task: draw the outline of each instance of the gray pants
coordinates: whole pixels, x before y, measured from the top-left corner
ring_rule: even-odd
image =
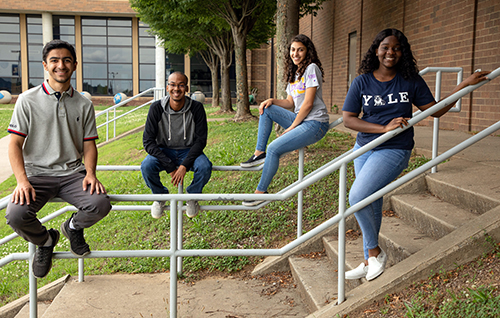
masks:
[[[61,177],[45,176],[39,176],[29,177],[29,181],[35,190],[36,194],[36,201],[31,200],[30,205],[24,204],[22,205],[9,202],[6,212],[6,216],[7,222],[19,236],[23,237],[27,241],[37,245],[43,245],[48,238],[48,231],[37,218],[37,212],[50,200],[57,197],[75,206],[78,210],[73,219],[73,224],[77,230],[87,228],[96,223],[107,215],[111,209],[110,198],[105,194],[90,193],[91,190],[83,191],[82,186],[82,182],[85,176],[84,172]]]

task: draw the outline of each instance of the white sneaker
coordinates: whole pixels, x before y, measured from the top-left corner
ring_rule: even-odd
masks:
[[[377,257],[370,257],[368,260],[368,266],[369,268],[367,273],[366,278],[369,281],[374,279],[381,275],[384,271],[387,260],[387,256],[385,252],[381,249],[381,251]]]
[[[195,217],[198,214],[200,207],[198,202],[194,200],[188,200],[186,204],[186,215],[191,218]]]
[[[357,267],[349,271],[345,272],[345,279],[349,279],[350,280],[363,278],[367,276],[367,271],[368,273],[369,266],[367,266],[363,263],[362,263]]]
[[[152,217],[157,219],[161,218],[165,204],[165,202],[161,201],[154,201],[151,207],[151,213]]]

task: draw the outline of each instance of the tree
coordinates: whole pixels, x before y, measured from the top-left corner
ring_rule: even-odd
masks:
[[[220,64],[221,70],[221,86],[222,96],[221,111],[232,112],[232,108],[229,81],[229,67],[231,63],[233,48],[230,30],[224,20],[206,14],[206,10],[192,1],[183,1],[182,6],[177,0],[130,0],[133,9],[137,11],[141,20],[148,24],[154,34],[164,41],[165,48],[170,52],[180,54],[188,54],[193,57],[198,52],[211,70],[213,93],[213,105],[218,106],[219,89],[217,68]]]
[[[310,14],[316,16],[317,12],[322,9],[321,5],[326,0],[277,0],[276,29],[276,37],[277,51],[276,55],[277,71],[277,99],[285,99],[287,95],[286,90],[287,83],[284,80],[285,53],[292,38],[299,33],[299,21],[301,17]]]
[[[249,33],[254,27],[258,20],[261,27],[268,26],[269,34],[273,27],[272,19],[276,10],[276,2],[269,0],[204,0],[205,7],[215,15],[225,20],[229,25],[231,29],[234,41],[236,66],[237,94],[237,111],[235,116],[235,120],[244,120],[249,117],[251,117],[250,108],[248,97],[248,82],[246,53],[247,47],[247,37]],[[268,35],[263,42],[267,40],[271,35]]]

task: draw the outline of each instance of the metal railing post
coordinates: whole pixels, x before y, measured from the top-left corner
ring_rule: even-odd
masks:
[[[432,159],[436,158],[438,156],[439,138],[439,118],[434,118],[433,123],[433,131],[432,152]],[[436,74],[436,78],[435,97],[437,103],[441,98],[441,92],[442,72],[437,70]],[[432,166],[431,173],[436,173],[437,171],[437,165],[433,167]]]
[[[109,111],[107,111],[106,114],[106,141],[110,140],[109,139]]]
[[[172,253],[170,257],[170,306],[169,304],[171,318],[177,318],[177,255],[176,257],[177,248],[176,250],[177,244],[177,200],[173,198],[170,202],[170,229],[171,245],[170,249]]]
[[[29,243],[28,246],[29,259],[28,263],[29,267],[29,297],[30,301],[29,302],[29,306],[30,318],[37,318],[38,313],[37,310],[37,278],[34,276],[32,268],[33,262],[33,257],[35,253],[36,246],[32,243]]]
[[[341,304],[345,299],[345,243],[346,223],[344,214],[346,207],[346,201],[347,193],[346,189],[347,171],[347,163],[344,162],[339,169],[339,214],[341,218],[339,222],[338,229],[338,249],[339,253],[338,258],[338,299],[337,304]]]
[[[183,205],[183,201],[181,200],[179,201],[178,202],[178,206],[177,210],[178,214],[177,231],[178,235],[177,244],[177,248],[178,250],[182,250],[183,246],[183,213],[182,209]],[[183,262],[183,258],[178,256],[177,261],[177,272],[180,276],[182,274],[183,268],[182,264]],[[183,193],[183,181],[181,181],[178,185],[178,193],[181,194]]]
[[[116,121],[117,123],[116,116],[116,108],[113,110],[114,118],[113,122],[114,126],[114,133],[113,138],[117,137],[116,136]]]
[[[297,238],[298,238],[302,235],[302,231],[303,209],[303,190],[298,191],[298,202],[297,223]],[[304,176],[304,148],[300,148],[302,149],[299,149],[299,162],[298,181],[302,181],[302,180]]]
[[[84,282],[84,258],[80,257],[79,259],[78,257],[78,282]]]

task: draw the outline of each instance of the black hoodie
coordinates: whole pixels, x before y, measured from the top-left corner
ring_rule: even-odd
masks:
[[[160,100],[153,103],[150,107],[145,126],[143,137],[143,144],[145,149],[148,154],[155,157],[161,162],[168,174],[173,171],[178,167],[159,148],[184,149],[189,148],[190,150],[182,164],[189,171],[192,167],[196,158],[203,153],[207,140],[207,123],[206,114],[203,106],[200,102],[193,100],[186,96],[184,105],[180,111],[174,111],[170,106],[168,95]]]

